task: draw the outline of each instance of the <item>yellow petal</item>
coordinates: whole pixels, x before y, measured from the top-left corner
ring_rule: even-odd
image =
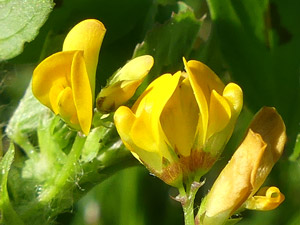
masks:
[[[161,117],[161,122],[163,130],[168,139],[169,143],[171,144],[172,148],[176,150],[179,155],[185,156],[189,156],[193,145],[195,140],[196,131],[198,118],[199,118],[199,109],[190,84],[189,80],[185,79],[176,89],[174,93],[164,108]]]
[[[67,87],[62,91],[58,97],[58,110],[59,114],[63,119],[66,123],[67,123],[72,127],[76,129],[80,128],[79,127],[79,124],[76,111],[75,104],[74,104],[72,91],[70,87]]]
[[[234,119],[236,119],[238,115],[239,115],[243,105],[243,95],[242,90],[238,85],[233,83],[230,83],[224,88],[223,93],[223,97],[226,98],[229,103],[231,107],[231,112],[233,120]]]
[[[198,104],[200,110],[201,118],[198,122],[199,137],[198,141],[200,145],[204,145],[207,133],[208,122],[209,112],[208,106],[210,99],[211,91],[214,90],[220,94],[221,94],[224,88],[224,85],[218,77],[212,70],[202,63],[198,61],[192,60],[188,62],[184,59],[183,60],[185,65],[185,69],[187,72]]]
[[[49,93],[49,98],[51,106],[51,107],[53,111],[56,115],[59,113],[58,104],[58,98],[63,90],[64,90],[66,86],[62,84],[66,82],[63,81],[62,83],[59,79],[58,81],[53,83],[53,85],[50,90]]]
[[[135,116],[129,108],[124,106],[120,106],[116,111],[114,115],[114,121],[118,132],[124,144],[133,154],[137,159],[146,165],[150,169],[154,172],[155,171],[159,173],[162,171],[162,157],[156,152],[151,152],[141,149],[135,145],[131,137],[131,131],[134,121],[135,123],[136,118]]]
[[[135,116],[128,107],[122,106],[118,108],[114,115],[114,122],[116,126],[118,132],[124,144],[130,151],[134,151],[133,146],[133,144],[130,136],[130,132],[133,124],[136,118]]]
[[[52,107],[49,96],[49,92],[54,85],[61,85],[64,87],[70,86],[69,82],[70,78],[72,61],[75,53],[75,50],[70,52],[59,52],[52,55],[47,58],[40,63],[35,69],[33,73],[32,84],[32,91],[35,97],[43,104],[53,110]]]
[[[253,184],[253,190],[252,195],[256,192],[263,183],[270,172],[273,166],[277,161],[282,154],[284,149],[284,147],[286,140],[286,130],[285,125],[281,117],[277,112],[275,108],[269,107],[264,107],[256,114],[254,119],[251,123],[249,127],[251,129],[256,133],[260,134],[262,138],[267,145],[267,148],[262,159],[260,163],[258,172],[252,177],[251,181]]]
[[[116,110],[120,106],[128,101],[134,94],[139,85],[141,84],[145,77],[149,72],[153,65],[154,61],[152,56],[148,55],[144,55],[131,60],[122,68],[114,75],[112,79],[106,87],[102,89],[97,98],[97,108],[102,112],[110,112]]]
[[[111,84],[115,83],[119,81],[125,81],[140,80],[142,79],[148,74],[154,63],[154,60],[152,56],[148,55],[145,55],[134,58],[127,63],[126,62],[125,66],[120,69],[109,83]]]
[[[277,187],[264,187],[259,190],[257,194],[246,201],[245,206],[247,209],[256,210],[264,210],[262,211],[271,210],[276,208],[284,201],[285,197],[284,196]]]
[[[127,85],[122,84],[125,82],[117,82],[116,84],[103,88],[97,97],[96,101],[97,107],[97,109],[101,112],[105,113],[109,113],[116,110],[119,107],[127,102],[134,94],[140,83],[135,81],[130,82],[126,81]],[[122,85],[126,87],[121,88]]]
[[[136,102],[133,107],[133,111],[137,118],[135,122],[132,127],[131,136],[134,142],[138,147],[147,151],[154,152],[158,152],[164,157],[170,161],[173,159],[166,144],[166,138],[162,130],[160,122],[160,117],[164,107],[174,92],[178,84],[181,73],[179,72],[173,76],[170,74],[166,74],[161,76],[152,82],[145,91]]]
[[[98,60],[99,53],[106,30],[104,26],[100,21],[93,19],[88,19],[79,23],[75,26],[70,31],[65,39],[63,46],[63,51],[81,50],[84,51],[84,57],[86,65],[87,72],[89,77],[90,84],[92,89],[93,99],[95,92],[95,77]]]
[[[209,109],[209,118],[208,125],[207,138],[210,138],[212,135],[221,131],[227,126],[231,118],[231,109],[227,102],[225,98],[220,95],[214,90],[211,93]]]
[[[77,51],[74,56],[72,65],[71,74],[71,79],[72,91],[78,119],[81,129],[85,135],[88,135],[91,126],[92,120],[92,113],[93,108],[92,97],[92,93],[86,68],[84,60],[82,51]]]
[[[220,94],[223,92],[224,86],[223,82],[220,79],[209,67],[199,61],[193,60],[191,60],[187,62],[187,66],[192,74],[193,74],[193,79],[201,89],[207,100],[209,100],[211,91],[214,90],[218,92]]]
[[[205,145],[205,150],[210,152],[214,156],[219,156],[222,152],[225,146],[229,140],[231,136],[234,129],[235,123],[241,110],[243,102],[243,97],[241,88],[237,84],[229,83],[224,89],[223,93],[223,97],[219,96],[215,91],[213,91],[218,98],[215,99],[222,99],[222,106],[220,103],[216,106],[220,106],[222,110],[216,108],[218,107],[213,107],[214,97],[211,97],[210,107],[209,126],[209,131],[207,136],[208,138]],[[229,118],[220,118],[218,114],[223,111],[222,115]],[[213,126],[211,121],[217,121]],[[212,117],[217,118],[212,120]],[[223,101],[226,100],[227,104]],[[216,114],[213,116],[211,115]]]
[[[251,177],[255,174],[258,168],[266,147],[266,145],[259,135],[249,130],[246,137],[234,154],[229,162],[219,175],[207,197],[206,214],[209,218],[222,215],[224,221],[248,199],[252,191]]]

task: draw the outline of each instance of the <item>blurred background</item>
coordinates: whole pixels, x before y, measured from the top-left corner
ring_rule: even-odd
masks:
[[[33,41],[25,44],[23,52],[17,56],[10,55],[0,61],[0,124],[2,132],[23,95],[30,81],[34,67],[44,58],[60,50],[66,34],[76,23],[87,18],[96,18],[103,22],[107,30],[100,53],[97,75],[97,93],[105,84],[107,79],[130,58],[144,54],[152,54],[155,59],[155,65],[148,77],[145,84],[165,72],[175,72],[183,69],[182,57],[200,60],[212,68],[226,84],[230,81],[238,83],[243,88],[245,104],[233,135],[221,158],[205,177],[206,182],[197,195],[196,201],[199,203],[240,142],[253,115],[263,106],[274,106],[282,116],[287,126],[288,142],[283,156],[275,166],[266,181],[266,185],[278,186],[287,199],[277,209],[268,212],[246,211],[242,213],[244,218],[239,224],[273,225],[277,224],[300,225],[300,163],[300,34],[300,2],[292,0],[222,0],[187,0],[183,1],[167,0],[97,0],[56,0],[53,10]],[[142,166],[135,166],[120,171],[96,186],[69,211],[62,214],[57,218],[57,224],[74,225],[143,225],[162,224],[183,225],[183,216],[181,205],[171,198],[177,196],[178,192],[153,176]],[[5,42],[4,31],[0,25],[0,46]]]

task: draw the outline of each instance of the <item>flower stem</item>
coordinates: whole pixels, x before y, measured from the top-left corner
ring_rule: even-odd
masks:
[[[86,137],[82,137],[78,134],[77,136],[74,143],[72,148],[68,156],[67,162],[62,169],[62,170],[55,180],[54,184],[47,189],[43,192],[41,194],[39,197],[40,202],[44,202],[47,203],[51,201],[62,189],[63,187],[67,182],[69,178],[73,175],[76,163],[79,158],[84,144],[86,139]]]
[[[179,196],[177,199],[181,202],[184,214],[185,225],[195,225],[194,210],[194,202],[195,196],[198,190],[201,186],[201,184],[197,182],[193,182],[191,185],[187,185],[186,190],[183,188],[185,187],[179,188]]]

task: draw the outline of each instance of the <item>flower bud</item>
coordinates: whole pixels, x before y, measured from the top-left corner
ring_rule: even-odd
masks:
[[[106,86],[102,89],[98,95],[96,102],[97,108],[100,112],[107,113],[114,111],[120,106],[126,103],[134,94],[136,90],[141,83],[149,72],[153,65],[154,61],[153,57],[149,55],[145,55],[133,59],[128,62],[125,66],[116,72]]]

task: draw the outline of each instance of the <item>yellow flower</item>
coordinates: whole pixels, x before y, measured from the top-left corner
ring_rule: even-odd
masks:
[[[237,117],[240,112],[242,105],[242,90],[235,84],[231,83],[225,86],[212,70],[205,65],[198,61],[192,60],[188,62],[184,60],[186,72],[178,72],[173,75],[169,74],[165,74],[153,81],[135,103],[131,109],[124,106],[119,107],[115,113],[114,119],[119,134],[123,142],[136,158],[142,162],[151,172],[167,183],[174,186],[178,186],[190,179],[198,179],[209,170],[219,156],[230,137]]]
[[[149,55],[145,55],[138,57],[131,60],[115,74],[113,75],[111,80],[110,80],[105,88],[101,89],[101,91],[98,95],[96,102],[97,102],[97,107],[99,111],[106,113],[117,110],[116,109],[120,106],[128,101],[134,94],[139,85],[141,84],[145,77],[149,72],[153,65],[154,61],[153,57]]]
[[[258,210],[270,210],[276,208],[285,199],[277,187],[265,187],[258,191],[261,186],[270,172],[273,166],[282,154],[286,140],[285,126],[280,116],[274,108],[265,107],[259,111],[250,125],[246,137],[234,154],[230,161],[219,175],[207,197],[205,205],[205,212],[203,217],[203,225],[212,225],[224,224],[231,215],[238,209],[243,208]]]
[[[33,73],[32,84],[32,90],[35,97],[43,104],[51,109],[55,114],[59,114],[65,122],[75,129],[80,130],[86,135],[88,134],[91,126],[94,94],[95,86],[95,76],[99,53],[103,38],[105,34],[106,30],[104,26],[100,21],[93,19],[89,19],[81,22],[72,28],[65,39],[63,46],[63,51],[53,54],[41,62],[36,68]]]

